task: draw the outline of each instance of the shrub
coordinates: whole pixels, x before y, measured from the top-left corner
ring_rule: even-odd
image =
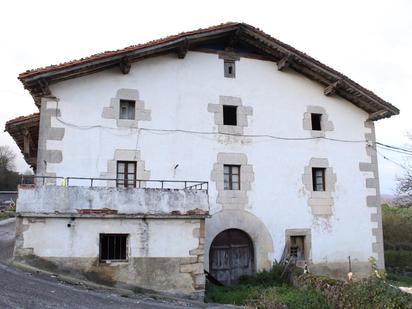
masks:
[[[314,288],[321,292],[327,299],[328,304],[334,308],[412,308],[412,295],[401,292],[399,289],[388,284],[385,280],[374,277],[351,283],[345,283],[344,281],[329,279],[329,278],[307,274],[299,277],[294,281],[300,286]]]
[[[399,289],[388,284],[383,280],[373,277],[347,285],[343,291],[343,303],[351,308],[412,308],[412,295],[401,292]]]
[[[382,215],[384,238],[384,244],[386,250],[412,250],[412,233],[409,231],[412,231],[412,208],[408,209],[392,207],[382,205]]]
[[[385,262],[386,266],[390,268],[393,267],[408,267],[412,268],[412,249],[411,251],[403,250],[386,250],[385,253]]]

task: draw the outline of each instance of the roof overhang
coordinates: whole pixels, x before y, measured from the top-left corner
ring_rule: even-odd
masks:
[[[27,116],[24,116],[13,119],[6,122],[5,129],[12,137],[20,149],[23,155],[26,162],[35,170],[37,161],[37,154],[39,129],[40,117],[39,113],[35,113]]]
[[[37,105],[39,106],[41,97],[45,95],[50,95],[49,84],[90,74],[118,66],[123,74],[127,74],[130,64],[154,56],[174,52],[179,58],[183,58],[188,50],[198,50],[198,47],[209,42],[225,41],[229,50],[236,51],[237,44],[243,44],[252,48],[266,59],[276,62],[279,70],[283,71],[292,70],[300,73],[324,86],[324,94],[328,96],[333,95],[339,95],[369,113],[369,120],[377,120],[399,114],[399,109],[382,99],[372,92],[361,86],[349,78],[305,54],[284,43],[279,41],[260,30],[244,23],[228,23],[220,25],[179,34],[143,44],[131,46],[120,50],[106,52],[77,60],[24,72],[18,76],[25,88],[29,90]]]

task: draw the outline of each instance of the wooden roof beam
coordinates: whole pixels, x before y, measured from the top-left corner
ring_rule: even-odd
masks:
[[[389,112],[385,110],[380,110],[369,114],[368,120],[373,121],[377,119],[385,118],[387,113]]]
[[[340,80],[337,81],[331,84],[324,89],[324,93],[326,96],[330,96],[335,94],[339,87],[341,83]]]
[[[277,67],[279,71],[283,71],[285,69],[289,68],[293,61],[293,56],[289,54],[281,58],[277,63]]]
[[[189,43],[187,39],[184,39],[180,45],[178,46],[177,51],[177,55],[179,59],[184,59],[189,49]]]
[[[126,75],[127,74],[130,72],[131,64],[130,59],[128,57],[124,57],[120,60],[119,64],[119,68],[122,74]]]

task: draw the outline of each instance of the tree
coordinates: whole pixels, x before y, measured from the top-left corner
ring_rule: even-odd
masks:
[[[15,153],[11,150],[9,146],[0,146],[0,191],[13,191],[17,190],[17,186],[19,182],[20,178],[19,173],[14,171],[15,167],[15,157],[16,157]]]
[[[11,150],[9,146],[0,146],[0,171],[8,170],[9,171],[13,171],[15,168],[15,157],[16,157],[15,153]]]
[[[397,206],[404,208],[408,208],[412,207],[412,165],[410,160],[403,165],[404,170],[405,170],[402,176],[397,179],[397,193],[396,202]],[[408,138],[412,140],[412,134],[408,134]],[[407,147],[410,148],[412,147]]]

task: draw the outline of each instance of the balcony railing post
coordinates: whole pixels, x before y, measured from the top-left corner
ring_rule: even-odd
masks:
[[[42,181],[43,187],[45,184],[45,178],[46,177],[42,176]]]
[[[91,187],[93,187],[93,180],[95,179],[91,178],[90,181],[91,179]]]

